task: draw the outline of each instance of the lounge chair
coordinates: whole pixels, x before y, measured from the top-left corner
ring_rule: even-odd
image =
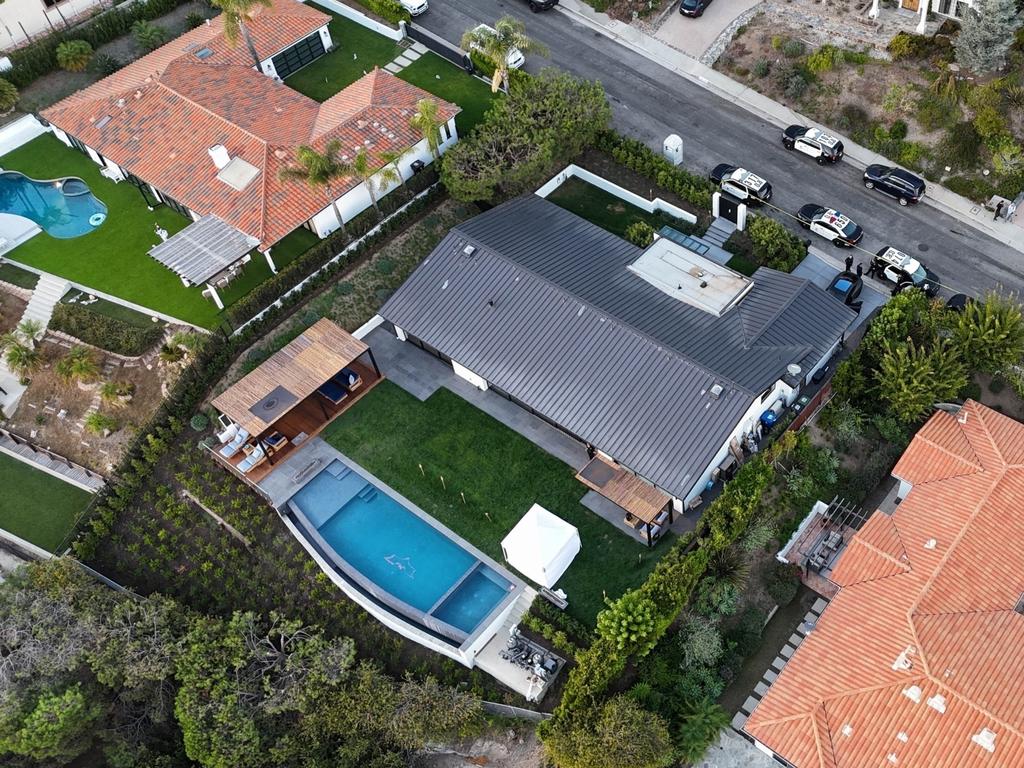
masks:
[[[661,535],[663,531],[662,526],[658,525],[652,525],[650,529],[650,539],[652,542],[658,539]]]
[[[346,388],[336,381],[332,379],[321,385],[316,391],[320,395],[334,404],[338,405],[344,401],[349,394]]]
[[[225,458],[230,458],[237,454],[249,437],[249,433],[243,428],[239,428],[234,438],[227,444],[220,448],[220,455]]]
[[[278,450],[287,443],[287,439],[283,434],[278,431],[276,431],[265,437],[260,441],[272,452]]]
[[[267,458],[262,445],[257,445],[236,467],[241,473],[245,474],[261,463]]]
[[[238,424],[232,423],[224,431],[217,434],[218,442],[224,444],[229,442],[234,439],[238,432],[239,428]]]
[[[351,392],[358,388],[362,384],[362,380],[358,372],[353,369],[346,367],[333,379],[344,386]]]

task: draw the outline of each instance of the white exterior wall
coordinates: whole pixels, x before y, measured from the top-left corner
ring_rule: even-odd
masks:
[[[455,375],[467,381],[475,387],[483,391],[488,390],[488,384],[485,379],[472,371],[453,360],[452,365]]]
[[[47,8],[41,0],[5,0],[0,6],[0,49],[6,50],[29,42],[26,33],[33,38],[50,33],[55,30],[61,31],[65,30],[65,18],[70,24],[101,6],[100,0],[64,0],[55,6]]]
[[[841,340],[837,339],[833,345],[826,353],[805,376],[804,383],[810,383],[813,376],[816,373],[823,367],[836,352],[838,350]]]
[[[345,222],[349,221],[372,205],[369,193],[364,183],[360,184],[340,197],[337,201]],[[412,162],[419,160],[428,165],[434,160],[427,141],[423,139],[405,153],[398,163],[403,179],[408,180],[413,174],[411,167]],[[340,228],[332,206],[328,206],[312,218],[313,229],[319,237],[323,238]],[[447,123],[444,133],[447,137],[439,146],[442,154],[458,141],[454,117]],[[378,200],[382,199],[400,185],[395,183],[377,192]],[[379,178],[374,176],[374,184]]]

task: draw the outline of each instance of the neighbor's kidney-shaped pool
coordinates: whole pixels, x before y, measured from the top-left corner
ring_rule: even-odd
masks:
[[[107,217],[107,207],[93,195],[87,184],[82,179],[75,177],[46,181],[34,180],[17,171],[0,172],[0,212],[12,214],[27,218],[39,225],[46,233],[56,238],[67,239],[87,234],[102,224]]]

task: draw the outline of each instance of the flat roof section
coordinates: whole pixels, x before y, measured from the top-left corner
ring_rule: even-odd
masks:
[[[658,238],[627,268],[632,272],[671,297],[719,317],[740,301],[753,286],[751,279],[695,253],[668,238]]]

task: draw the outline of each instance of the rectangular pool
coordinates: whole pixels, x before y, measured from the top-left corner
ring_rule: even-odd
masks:
[[[436,628],[438,622],[468,636],[515,588],[514,584],[418,514],[406,507],[345,463],[335,459],[292,497],[290,504],[302,514],[343,563],[360,577],[358,581],[373,594],[415,619]]]

